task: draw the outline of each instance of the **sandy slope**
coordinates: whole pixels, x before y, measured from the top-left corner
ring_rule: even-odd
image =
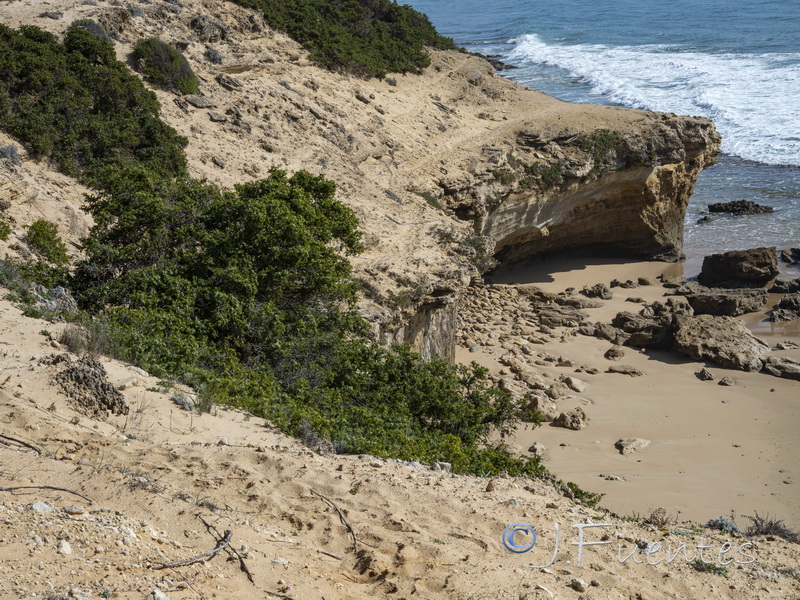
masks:
[[[353,456],[320,456],[275,432],[261,420],[238,411],[218,409],[202,415],[181,410],[169,399],[175,391],[117,361],[103,360],[111,382],[123,388],[131,413],[97,421],[79,413],[48,380],[58,368],[40,363],[50,353],[62,353],[40,331],[47,330],[56,338],[62,326],[24,317],[5,300],[0,305],[0,433],[40,448],[41,455],[4,437],[0,446],[0,597],[21,597],[98,597],[142,598],[157,588],[172,598],[244,598],[285,597],[301,599],[388,598],[785,598],[800,593],[800,579],[787,574],[800,563],[800,547],[775,539],[746,540],[713,533],[688,523],[671,523],[663,529],[627,521],[572,503],[545,482],[522,479],[459,477],[417,465]],[[710,562],[727,541],[733,548],[722,559],[744,562],[754,555],[759,562],[731,566],[728,577],[699,573],[674,556],[682,543],[689,545],[689,559],[697,557],[696,544],[711,546],[703,555]],[[201,520],[215,526],[221,536],[232,531],[231,545],[245,557],[254,583],[223,552],[208,562],[157,570],[160,564],[186,559],[212,550],[218,544]],[[539,535],[536,547],[527,554],[511,554],[500,543],[504,527],[519,521],[530,523]],[[622,562],[640,540],[662,543],[662,552],[649,557],[658,566]],[[585,541],[608,541],[612,544],[584,547],[582,563],[577,565],[577,523],[610,524],[585,531]],[[554,552],[555,523],[561,524],[557,561],[545,570],[527,566],[548,564]],[[575,577],[590,586],[583,596],[570,586]],[[52,510],[42,515],[33,508],[34,502],[45,502]],[[356,535],[356,549],[348,528],[340,521],[335,504]],[[55,486],[64,490],[10,489],[26,486]]]

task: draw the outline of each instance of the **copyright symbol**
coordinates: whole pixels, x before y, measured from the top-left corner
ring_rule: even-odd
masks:
[[[529,551],[535,546],[537,537],[535,532],[532,527],[524,523],[516,523],[509,526],[503,531],[501,539],[506,549],[514,553],[524,553]],[[517,544],[514,538],[518,532],[530,537],[532,539],[521,544]]]

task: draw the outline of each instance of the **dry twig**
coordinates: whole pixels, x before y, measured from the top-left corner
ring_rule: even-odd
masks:
[[[346,526],[352,537],[353,543],[354,552],[358,551],[357,545],[358,541],[355,533],[352,527],[349,523],[344,516],[342,512],[336,504],[332,501],[321,494],[312,489],[311,493],[319,497],[324,501],[336,511],[342,523]]]
[[[252,574],[247,565],[243,556],[234,547],[227,547],[226,551],[235,556],[238,560],[240,564],[240,568],[246,575],[249,581],[255,585],[255,582]],[[215,533],[219,537],[221,537],[218,531],[214,525],[209,523],[197,512],[196,516],[207,528]]]
[[[35,451],[39,454],[42,455],[42,450],[36,446],[27,442],[8,436],[0,434],[0,443],[7,445],[11,445],[7,442],[13,442],[22,446],[26,447]]]
[[[43,485],[37,485],[33,486],[26,486],[4,487],[0,487],[0,492],[11,492],[19,490],[30,489],[43,489],[66,492],[78,496],[82,498],[90,503],[94,503],[91,499],[79,493],[65,488]]]
[[[206,553],[179,561],[163,564],[153,568],[157,570],[181,566],[185,566],[206,558],[211,558],[229,545],[232,535],[232,530],[226,530],[224,538],[222,540],[223,543]]]

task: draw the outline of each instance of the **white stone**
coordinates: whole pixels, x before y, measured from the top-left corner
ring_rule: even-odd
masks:
[[[624,439],[620,439],[615,443],[615,447],[624,455],[629,455],[647,446],[651,443],[650,441],[642,438],[628,438]]]

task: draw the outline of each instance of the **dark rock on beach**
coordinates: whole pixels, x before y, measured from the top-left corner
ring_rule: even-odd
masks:
[[[701,284],[711,287],[735,288],[748,287],[763,287],[778,275],[777,260],[777,251],[775,247],[763,247],[754,249],[733,251],[705,256],[698,280]]]
[[[800,264],[800,248],[790,248],[781,250],[780,255],[781,261],[790,264]]]
[[[768,292],[762,288],[729,289],[723,288],[710,288],[694,282],[690,282],[677,289],[675,293],[684,296],[692,308],[695,314],[706,314],[718,316],[739,316],[744,314],[761,310],[768,303]]]
[[[764,371],[775,376],[800,381],[800,362],[788,358],[771,356],[767,359],[764,367]]]
[[[773,286],[769,290],[770,293],[784,293],[782,294],[800,292],[800,278],[788,280],[779,278],[775,280]]]
[[[637,347],[669,348],[672,344],[673,330],[673,318],[671,314],[665,314],[649,317],[633,314],[629,312],[621,312],[616,315],[612,322],[613,326],[621,330],[628,335],[626,345]]]
[[[789,321],[797,319],[800,319],[800,292],[786,295],[776,306],[773,310],[770,316],[770,321],[776,322]]]
[[[608,287],[605,284],[599,283],[590,287],[586,286],[579,292],[588,298],[599,298],[605,300],[612,300],[612,294]]]
[[[709,212],[716,213],[724,213],[736,215],[752,215],[757,214],[770,213],[774,211],[772,207],[761,205],[751,201],[743,200],[734,201],[719,203],[713,203],[708,206]]]

